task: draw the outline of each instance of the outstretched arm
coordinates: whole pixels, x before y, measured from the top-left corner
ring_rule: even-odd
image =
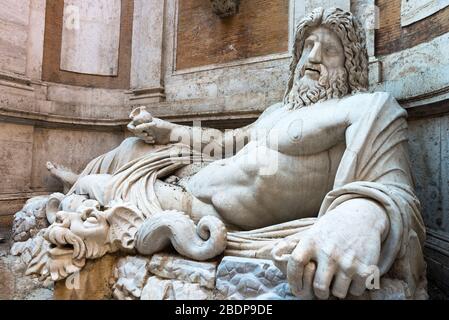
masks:
[[[145,110],[145,107],[139,107],[132,112],[130,116],[132,120],[128,125],[128,129],[148,144],[156,144],[163,145],[171,143],[183,143],[189,145],[196,150],[215,157],[221,157],[223,153],[225,157],[231,156],[245,145],[249,138],[250,131],[252,124],[238,129],[222,131],[210,128],[194,127],[179,125],[157,118],[152,117],[150,113]]]

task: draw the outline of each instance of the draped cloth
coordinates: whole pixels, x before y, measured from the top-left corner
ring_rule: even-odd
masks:
[[[163,178],[186,165],[200,162],[207,163],[213,160],[183,144],[177,144],[153,148],[145,144],[141,146],[142,141],[131,138],[124,141],[121,146],[91,161],[82,173],[68,195],[75,193],[80,194],[86,193],[103,205],[109,205],[117,201],[127,202],[136,206],[146,218],[163,211],[155,192],[154,185],[158,178]],[[86,183],[83,178],[90,176],[94,177]]]
[[[425,228],[420,212],[420,204],[413,190],[413,180],[410,170],[407,148],[407,131],[406,112],[389,93],[376,93],[367,95],[368,112],[346,132],[346,148],[338,168],[333,188],[326,196],[322,203],[317,219],[303,219],[263,229],[228,234],[228,245],[227,250],[230,254],[258,258],[270,258],[276,261],[279,257],[271,257],[271,251],[281,238],[299,243],[302,235],[311,227],[316,220],[346,201],[357,198],[373,200],[382,206],[389,219],[389,229],[387,237],[383,242],[378,266],[382,276],[393,269],[394,275],[389,275],[406,281],[408,286],[416,288],[425,275],[425,265],[422,255],[422,246],[425,239]],[[285,257],[278,263],[285,263]],[[291,252],[283,252],[287,257]]]
[[[346,98],[348,103],[363,104],[366,111],[364,115],[346,131],[346,147],[338,168],[332,190],[328,193],[323,201],[317,217],[297,220],[256,230],[227,232],[228,241],[225,255],[259,258],[277,259],[271,256],[271,251],[278,241],[289,240],[300,242],[302,234],[312,227],[316,220],[346,201],[357,198],[373,200],[382,206],[389,219],[389,231],[382,245],[379,267],[382,275],[388,272],[396,261],[413,256],[416,261],[404,265],[424,265],[421,253],[425,235],[425,228],[420,213],[420,204],[412,188],[413,183],[407,151],[407,131],[406,112],[390,94],[380,92],[372,94],[360,94]],[[118,148],[92,161],[82,173],[81,177],[94,174],[108,174],[112,176],[104,194],[104,202],[120,199],[134,204],[148,217],[157,212],[162,211],[153,187],[157,178],[163,177],[189,163],[201,161],[212,161],[183,145],[172,145],[149,150],[147,145],[135,138],[129,138]],[[412,272],[415,279],[422,273],[422,267]],[[75,192],[80,187],[75,184],[70,193]]]

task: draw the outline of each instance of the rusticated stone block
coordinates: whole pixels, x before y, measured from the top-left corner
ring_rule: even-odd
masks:
[[[114,291],[113,294],[115,299],[124,300],[132,300],[139,299],[141,296],[142,290],[149,276],[148,269],[149,259],[147,258],[136,256],[130,256],[119,259],[114,270],[114,276],[116,281],[113,287]]]
[[[197,262],[192,260],[188,260],[178,256],[163,254],[157,254],[152,257],[149,266],[149,270],[154,274],[166,279],[175,279],[191,283],[197,283],[202,286],[211,289],[215,288],[216,268],[216,263],[212,262]]]
[[[176,280],[169,280],[161,279],[156,276],[154,277],[150,277],[146,285],[142,291],[141,300],[209,300],[214,298],[213,291],[202,287],[196,283],[192,283]]]
[[[234,257],[225,257],[219,265],[217,272],[217,282],[216,286],[219,293],[225,299],[235,300],[250,299],[297,299],[291,293],[285,275],[269,260]]]

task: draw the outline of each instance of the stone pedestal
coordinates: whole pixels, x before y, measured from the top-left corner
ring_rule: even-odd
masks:
[[[222,299],[236,300],[255,299],[253,300],[261,299],[265,300],[280,299],[298,299],[292,295],[286,278],[279,269],[275,266],[271,260],[254,259],[235,257],[225,257],[218,267],[216,287]]]

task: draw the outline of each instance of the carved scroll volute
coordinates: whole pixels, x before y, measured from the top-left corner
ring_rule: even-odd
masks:
[[[224,18],[232,16],[238,13],[239,11],[240,0],[210,0],[212,5],[212,9],[214,13],[218,15],[220,18]]]

